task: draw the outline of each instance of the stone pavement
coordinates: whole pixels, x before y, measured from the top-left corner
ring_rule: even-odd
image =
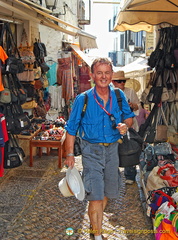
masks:
[[[34,157],[34,167],[28,167],[29,159],[25,160],[22,166],[14,169],[6,170],[3,178],[0,178],[0,240],[24,240],[28,239],[39,240],[63,240],[67,239],[74,240],[89,240],[89,221],[87,213],[87,208],[88,204],[86,200],[82,201],[78,201],[75,197],[63,197],[58,188],[58,182],[65,176],[66,168],[58,169],[56,152],[54,150],[50,156],[43,154],[42,158]],[[146,215],[143,206],[144,198],[139,183],[139,174],[137,174],[138,182],[130,186],[125,185],[123,173],[121,168],[122,183],[121,181],[120,196],[115,200],[110,200],[106,208],[103,221],[103,229],[104,235],[113,240],[154,240],[154,236],[151,232],[153,227],[151,221]],[[75,166],[78,170],[82,171],[81,161],[80,157],[77,157]],[[65,231],[68,227],[70,231]]]

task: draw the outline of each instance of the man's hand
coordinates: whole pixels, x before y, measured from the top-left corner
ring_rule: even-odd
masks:
[[[66,165],[66,167],[69,167],[73,168],[75,163],[75,160],[74,156],[66,156],[66,160],[64,161],[64,165]]]
[[[128,128],[126,124],[124,123],[119,123],[116,128],[118,129],[121,135],[125,135],[127,132]]]
[[[138,110],[138,105],[131,102],[129,102],[129,105],[132,110],[133,108],[133,112],[134,111]]]

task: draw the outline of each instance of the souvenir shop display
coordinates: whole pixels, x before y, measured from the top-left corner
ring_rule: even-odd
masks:
[[[65,121],[63,118],[59,118],[54,121],[45,121],[41,126],[41,130],[35,137],[36,140],[48,140],[59,141],[62,137],[64,135],[65,131],[64,127],[66,122]]]
[[[178,90],[178,74],[177,47],[178,29],[176,25],[175,27],[168,27],[159,29],[159,39],[156,47],[148,59],[148,65],[153,68],[153,73],[148,82],[144,91],[142,92],[141,99],[145,104],[149,104],[151,108],[151,111],[144,124],[140,125],[139,133],[144,139],[144,147],[140,156],[140,164],[141,182],[145,195],[146,199],[147,215],[152,218],[154,229],[158,231],[155,234],[155,239],[177,239],[178,233],[178,211],[177,207],[178,199],[178,183],[177,179],[178,173],[178,112],[176,95]],[[159,230],[170,230],[166,233],[160,233]]]

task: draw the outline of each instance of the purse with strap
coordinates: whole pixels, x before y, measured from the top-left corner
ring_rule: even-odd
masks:
[[[13,134],[8,134],[9,136],[9,141],[5,143],[5,147],[4,164],[4,168],[6,169],[18,167],[22,165],[25,154],[22,148],[20,147],[19,146]]]

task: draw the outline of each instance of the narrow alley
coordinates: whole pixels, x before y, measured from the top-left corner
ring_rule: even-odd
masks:
[[[51,156],[47,156],[43,153],[42,159],[36,156],[34,160],[34,167],[29,167],[29,159],[25,160],[22,166],[9,170],[6,169],[4,177],[0,179],[0,240],[23,240],[27,239],[42,240],[62,240],[66,239],[75,240],[85,240],[89,239],[89,221],[87,213],[87,200],[81,202],[74,197],[63,197],[59,190],[58,185],[59,181],[65,176],[66,168],[59,169],[57,166],[57,157],[54,149]],[[139,183],[139,172],[137,175],[137,184],[131,185],[125,185],[124,176],[121,168],[122,181],[121,184],[120,195],[117,200],[110,200],[104,214],[104,226],[103,233],[108,239],[117,240],[153,240],[154,236],[152,233],[152,225],[151,220],[147,217],[143,207],[144,199]],[[75,166],[80,171],[82,170],[80,157],[77,157]]]

